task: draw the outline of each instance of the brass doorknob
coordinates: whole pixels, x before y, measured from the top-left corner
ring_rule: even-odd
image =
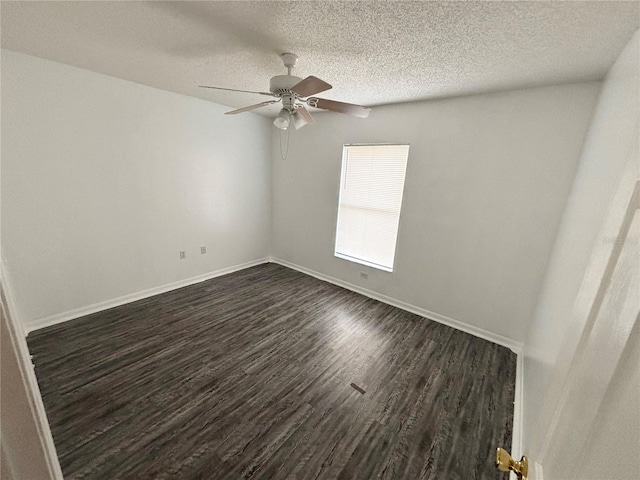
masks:
[[[498,447],[496,451],[496,466],[499,470],[504,472],[513,471],[520,480],[526,480],[528,473],[528,460],[526,456],[522,456],[521,461],[515,461],[507,451]]]

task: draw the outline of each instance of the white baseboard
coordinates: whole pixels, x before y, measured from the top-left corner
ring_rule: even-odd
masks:
[[[205,281],[210,279],[269,262],[269,257],[256,260],[220,269],[215,271],[141,291],[136,293],[126,295],[69,311],[41,318],[31,322],[25,326],[24,330],[26,335],[36,330],[54,325],[112,308],[163,293],[173,290]]]
[[[522,352],[522,343],[495,333],[488,331],[422,308],[359,286],[281,259],[274,257],[270,257],[268,261],[282,265],[312,276],[319,279],[347,289],[385,303],[402,309],[475,336],[508,348],[518,355]]]
[[[275,257],[267,257],[221,269],[131,294],[126,295],[69,311],[37,319],[24,326],[24,333],[28,334],[35,330],[61,323],[77,318],[163,293],[258,265],[269,262],[276,263],[312,276],[382,302],[422,316],[478,337],[506,347],[518,354],[522,352],[522,343],[511,339],[422,308],[339,279]]]
[[[517,357],[514,401],[513,424],[512,437],[511,454],[513,458],[518,459],[524,454],[522,450],[523,422],[523,394],[524,382],[523,378],[524,370],[524,357],[523,353],[518,353]],[[515,474],[512,474],[512,479],[516,480]]]

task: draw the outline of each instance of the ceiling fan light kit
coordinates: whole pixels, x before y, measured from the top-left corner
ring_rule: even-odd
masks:
[[[289,126],[290,121],[289,118],[290,114],[288,110],[284,108],[282,108],[279,114],[276,118],[273,123],[276,127],[282,130],[286,130]]]
[[[304,79],[290,74],[297,61],[297,55],[290,53],[283,53],[281,57],[288,74],[275,76],[270,79],[270,92],[257,92],[202,85],[201,87],[222,90],[256,94],[274,97],[278,99],[263,102],[231,111],[225,114],[237,114],[280,102],[282,102],[282,109],[273,123],[278,129],[287,130],[291,124],[297,129],[316,123],[304,104],[312,107],[365,118],[370,114],[370,108],[358,105],[319,98],[312,96],[333,88],[330,84],[314,76],[309,76]]]

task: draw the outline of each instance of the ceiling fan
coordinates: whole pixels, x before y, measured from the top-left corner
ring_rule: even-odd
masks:
[[[274,122],[274,126],[286,131],[292,121],[294,127],[298,129],[308,124],[314,124],[315,121],[304,104],[317,108],[346,114],[358,117],[365,118],[370,114],[370,108],[358,105],[319,98],[314,95],[332,88],[330,84],[314,76],[309,76],[304,79],[290,74],[297,60],[297,55],[290,53],[283,53],[281,57],[287,70],[287,75],[277,75],[270,79],[270,92],[258,92],[202,85],[199,87],[221,90],[258,94],[278,98],[227,112],[225,114],[237,114],[280,102],[282,102],[282,109]]]

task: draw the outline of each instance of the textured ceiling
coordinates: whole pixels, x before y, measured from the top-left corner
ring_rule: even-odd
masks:
[[[179,2],[81,1],[1,2],[1,44],[4,48],[66,63],[139,83],[217,102],[235,108],[263,101],[261,96],[199,89],[197,85],[204,84],[251,90],[267,91],[270,77],[285,73],[278,54],[291,51],[300,57],[294,74],[302,77],[313,74],[331,83],[335,88],[319,96],[368,106],[575,81],[601,79],[639,25],[639,2],[340,2],[320,1],[258,2]],[[271,106],[260,113],[272,114],[278,110]]]

